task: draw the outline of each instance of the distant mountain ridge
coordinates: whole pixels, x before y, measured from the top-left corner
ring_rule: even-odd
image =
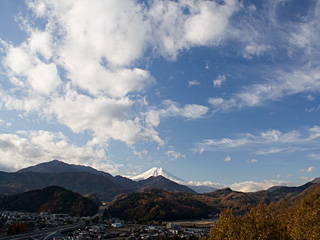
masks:
[[[265,190],[254,192],[246,193],[234,191],[229,188],[219,189],[213,192],[205,194],[197,194],[177,192],[167,192],[163,190],[151,190],[138,193],[133,193],[120,195],[112,201],[109,208],[109,212],[115,217],[132,221],[137,221],[146,222],[154,220],[170,221],[175,220],[179,220],[195,218],[205,218],[215,216],[228,208],[232,210],[233,214],[238,215],[242,215],[248,212],[251,208],[260,204],[269,204],[272,202],[279,206],[283,203],[282,199],[287,203],[293,203],[320,187],[320,184],[316,184],[310,182],[298,187],[282,187],[272,192]]]
[[[95,195],[100,201],[111,201],[111,206],[116,213],[136,220],[140,219],[151,220],[155,216],[159,215],[159,220],[164,219],[171,219],[170,215],[175,207],[181,210],[181,214],[177,212],[174,219],[185,218],[190,210],[195,218],[201,216],[205,217],[222,211],[227,208],[231,208],[237,214],[243,214],[252,207],[260,203],[278,202],[283,199],[291,200],[300,197],[314,187],[319,185],[320,178],[317,178],[301,186],[295,187],[276,186],[266,190],[256,192],[246,193],[234,191],[229,188],[221,189],[204,194],[197,194],[189,188],[172,181],[161,175],[162,174],[172,175],[166,172],[162,169],[154,169],[147,174],[143,174],[145,178],[152,172],[152,176],[144,180],[134,181],[126,177],[118,176],[113,177],[111,174],[104,174],[92,168],[78,165],[69,164],[56,160],[49,162],[40,164],[12,173],[0,172],[0,197],[48,187],[53,185],[62,187],[82,195],[88,195],[95,199]],[[133,204],[130,207],[127,203]],[[144,198],[150,196],[150,199]]]
[[[46,187],[53,185],[57,185],[84,195],[93,193],[102,201],[111,201],[117,194],[143,191],[149,188],[160,188],[169,191],[183,191],[195,193],[194,191],[187,187],[176,183],[168,179],[158,176],[139,181],[134,181],[125,177],[119,176],[113,177],[111,174],[96,170],[90,167],[68,164],[58,160],[54,160],[49,162],[43,163],[30,167],[22,169],[15,173],[10,173],[0,172],[0,196],[9,195]]]
[[[189,188],[198,193],[202,193],[211,192],[217,189],[215,188],[204,185],[200,186],[188,185],[189,184],[185,181],[177,177],[160,167],[153,167],[145,172],[135,176],[129,178],[135,181],[139,181],[149,179],[147,178],[153,177],[162,176],[178,184],[183,185]]]
[[[29,172],[48,173],[52,173],[73,172],[87,172],[106,177],[110,179],[114,178],[111,174],[101,171],[99,171],[91,167],[87,166],[70,164],[65,163],[62,161],[57,160],[53,160],[53,161],[41,163],[34,166],[31,166],[17,171],[18,173],[25,172]]]
[[[109,179],[103,176],[94,174],[87,172],[72,172],[50,173],[27,172],[9,173],[4,172],[0,172],[0,197],[24,192],[37,189],[40,189],[54,185],[63,187],[67,189],[78,193],[82,195],[93,193],[98,197],[100,201],[111,201],[113,197],[119,194],[133,192],[120,186]]]

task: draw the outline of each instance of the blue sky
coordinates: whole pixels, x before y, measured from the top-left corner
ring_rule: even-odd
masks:
[[[42,162],[58,159],[68,163],[88,165],[115,175],[119,174],[129,176],[141,173],[153,167],[161,167],[194,185],[206,184],[217,187],[229,186],[235,190],[250,191],[265,189],[274,185],[299,185],[319,176],[320,160],[320,105],[319,101],[320,85],[320,30],[320,2],[313,0],[300,1],[295,0],[240,1],[236,0],[216,1],[187,0],[183,1],[84,1],[56,1],[52,0],[36,1],[20,1],[2,0],[0,6],[0,170],[13,171]]]

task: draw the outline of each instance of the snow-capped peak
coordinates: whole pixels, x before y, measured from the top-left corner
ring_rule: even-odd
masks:
[[[132,180],[137,181],[144,180],[149,178],[152,176],[156,177],[157,176],[162,176],[170,180],[175,182],[179,182],[184,181],[166,171],[162,168],[160,168],[154,167],[143,173],[133,177],[131,177]]]

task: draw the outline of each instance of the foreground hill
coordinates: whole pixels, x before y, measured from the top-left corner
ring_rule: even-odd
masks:
[[[33,212],[38,212],[59,213],[68,214],[72,216],[92,216],[98,212],[98,206],[91,200],[81,196],[81,195],[57,186],[53,186],[38,190],[34,190],[20,194],[6,197],[0,199],[0,210],[20,211]]]
[[[245,214],[238,216],[233,215],[232,210],[228,209],[221,213],[219,220],[211,230],[209,240],[217,240],[232,239],[237,240],[260,239],[275,239],[298,240],[316,240],[320,239],[320,227],[319,223],[320,219],[320,183],[309,187],[301,193],[287,201],[281,201],[281,204],[275,204],[274,202],[270,204],[260,204],[254,207],[248,212]]]
[[[123,219],[144,222],[154,220],[176,220],[196,218],[205,218],[211,215],[215,215],[228,209],[232,209],[233,213],[237,215],[242,215],[248,212],[251,208],[260,204],[280,203],[282,199],[288,202],[292,202],[311,191],[320,184],[308,183],[299,187],[281,187],[275,191],[271,192],[267,191],[262,191],[250,193],[246,193],[233,191],[229,188],[222,189],[206,194],[201,194],[174,192],[167,192],[163,190],[148,190],[144,192],[131,194],[124,194],[115,198],[112,202],[108,212],[114,217],[119,217]]]
[[[193,198],[194,193],[180,192],[170,192],[160,189],[150,189],[140,193],[134,193],[126,195],[121,195],[116,197],[109,208],[109,214],[114,217],[118,217],[122,219],[141,222],[156,221],[165,221],[187,219],[193,219],[208,218],[210,213],[218,213],[217,209],[209,206]]]

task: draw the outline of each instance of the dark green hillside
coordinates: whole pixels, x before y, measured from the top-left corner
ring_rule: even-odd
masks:
[[[90,216],[96,214],[98,210],[98,206],[91,200],[81,196],[81,195],[57,186],[53,186],[38,190],[34,190],[20,194],[5,197],[0,200],[0,210],[20,211],[33,212],[38,212],[59,213],[68,214],[72,216]]]

